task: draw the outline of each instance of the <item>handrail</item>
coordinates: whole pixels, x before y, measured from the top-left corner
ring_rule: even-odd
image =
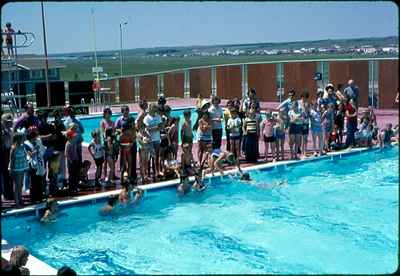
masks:
[[[26,48],[31,46],[35,40],[35,36],[34,33],[30,32],[22,32],[18,31],[11,34],[14,38],[13,48]],[[16,39],[17,35],[19,35],[23,36],[24,40],[22,44],[18,45],[14,44],[18,41]],[[10,35],[10,34],[3,32],[1,32],[2,37],[3,36]],[[7,47],[2,45],[2,48],[6,48]]]

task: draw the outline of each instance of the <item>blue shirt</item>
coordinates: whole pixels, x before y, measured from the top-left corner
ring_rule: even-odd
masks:
[[[278,108],[279,109],[283,108],[286,114],[288,114],[289,110],[292,108],[293,102],[291,99],[292,98],[288,98],[279,105]]]

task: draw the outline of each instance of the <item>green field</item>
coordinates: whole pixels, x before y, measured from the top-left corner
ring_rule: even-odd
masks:
[[[255,55],[241,56],[212,56],[200,57],[201,56],[190,57],[125,57],[124,62],[124,75],[146,74],[164,71],[194,67],[226,64],[239,63],[264,62],[287,60],[296,60],[344,58],[356,58],[379,57],[375,55],[338,55],[326,54],[324,55],[281,55],[259,56]],[[56,60],[67,67],[61,70],[61,79],[66,81],[81,80],[93,80],[92,68],[94,65],[94,61],[89,59],[78,59],[74,60]],[[102,66],[105,72],[110,77],[116,77],[120,75],[120,62],[118,58],[114,59],[108,58],[98,58],[98,66]]]

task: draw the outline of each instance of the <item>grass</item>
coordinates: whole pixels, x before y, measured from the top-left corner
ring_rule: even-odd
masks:
[[[375,55],[351,55],[326,54],[322,55],[287,55],[255,56],[232,56],[180,57],[125,57],[124,62],[124,75],[145,74],[178,69],[195,67],[236,63],[266,62],[286,60],[324,59],[339,58],[357,58],[378,57]],[[93,80],[92,68],[94,65],[94,61],[89,59],[77,59],[75,60],[57,60],[67,67],[61,70],[61,79],[66,81],[81,80]],[[101,57],[103,58],[98,58],[98,66],[102,66],[105,72],[110,77],[115,77],[120,75],[120,61],[118,58],[114,59]]]

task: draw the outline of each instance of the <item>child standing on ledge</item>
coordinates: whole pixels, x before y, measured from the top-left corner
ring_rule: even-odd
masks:
[[[101,143],[100,138],[100,132],[97,130],[93,130],[91,134],[93,139],[92,140],[88,147],[89,152],[93,159],[94,159],[96,167],[95,182],[95,186],[99,186],[100,184],[99,182],[102,174],[102,170],[103,164],[105,160],[105,152],[104,145]]]

